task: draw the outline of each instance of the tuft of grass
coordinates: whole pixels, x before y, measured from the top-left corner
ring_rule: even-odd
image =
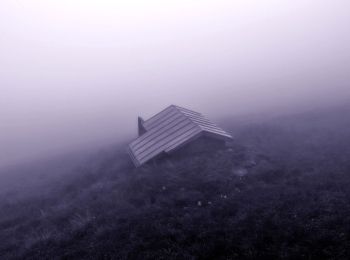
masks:
[[[76,213],[70,220],[70,224],[71,228],[73,231],[78,230],[80,230],[84,228],[88,225],[93,221],[94,221],[96,217],[92,215],[89,211],[84,212],[86,213]]]

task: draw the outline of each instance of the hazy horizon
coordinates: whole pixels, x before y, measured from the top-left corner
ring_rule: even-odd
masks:
[[[348,26],[350,22],[348,1],[319,1],[313,0],[279,1],[275,0],[261,1],[213,1],[178,0],[174,1],[98,1],[66,0],[55,2],[40,0],[19,1],[3,0],[0,5],[0,166],[6,164],[95,144],[106,144],[111,140],[117,141],[136,135],[136,117],[140,115],[147,118],[170,104],[175,104],[197,110],[214,119],[252,113],[288,113],[345,103],[350,99],[350,37]]]

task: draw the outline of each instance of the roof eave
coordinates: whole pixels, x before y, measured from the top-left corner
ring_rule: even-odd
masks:
[[[130,157],[131,158],[133,163],[136,168],[141,166],[141,163],[136,159],[132,150],[130,146],[128,146],[127,151]]]

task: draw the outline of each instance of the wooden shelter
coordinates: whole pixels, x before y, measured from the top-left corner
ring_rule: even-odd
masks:
[[[140,116],[138,119],[138,129],[139,137],[130,143],[128,148],[128,152],[135,166],[138,167],[151,160],[157,158],[163,154],[171,154],[180,149],[181,148],[188,147],[196,144],[194,149],[200,149],[202,143],[210,143],[211,146],[218,143],[223,144],[228,140],[232,139],[231,135],[223,130],[200,113],[184,108],[175,105],[171,105],[149,119],[144,121]]]

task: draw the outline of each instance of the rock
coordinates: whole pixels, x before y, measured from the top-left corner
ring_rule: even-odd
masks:
[[[248,170],[244,168],[236,168],[231,171],[236,175],[241,177],[247,174],[248,172]]]

